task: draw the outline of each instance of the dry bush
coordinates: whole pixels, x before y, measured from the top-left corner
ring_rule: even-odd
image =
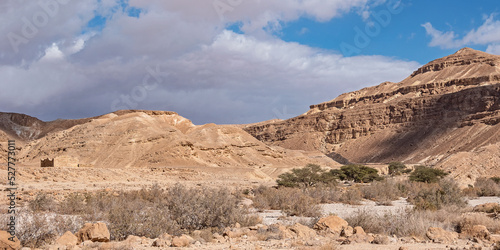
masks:
[[[397,200],[402,195],[398,187],[398,183],[393,180],[384,180],[382,181],[376,181],[372,183],[368,186],[364,186],[360,189],[363,195],[363,198],[375,201],[380,205],[391,205],[393,200]]]
[[[249,216],[247,209],[239,205],[240,198],[230,193],[227,189],[197,188],[190,189],[179,184],[165,190],[156,185],[149,189],[144,189],[136,191],[121,192],[117,194],[102,191],[90,193],[70,193],[65,200],[56,205],[56,210],[62,214],[55,217],[40,217],[38,213],[26,211],[25,216],[31,216],[31,220],[25,220],[26,225],[34,225],[25,229],[18,228],[24,243],[34,246],[38,246],[54,237],[62,234],[67,230],[75,232],[83,225],[83,221],[104,221],[108,226],[112,240],[123,240],[129,235],[145,236],[149,238],[155,238],[164,233],[176,235],[199,229],[214,228],[221,230],[238,222],[243,226],[254,225],[261,221],[257,216]],[[67,222],[60,218],[79,218],[80,222],[71,228],[67,226]],[[38,210],[46,205],[45,198],[41,197],[32,204]],[[49,225],[59,223],[57,230],[47,230]]]
[[[282,210],[286,214],[290,216],[296,215],[298,216],[313,217],[317,217],[321,215],[320,212],[318,200],[307,195],[303,190],[294,188],[277,188],[279,189],[272,188],[260,187],[255,190],[255,196],[253,199],[254,203],[252,204],[259,209],[269,209]]]
[[[362,204],[361,203],[362,197],[362,193],[357,187],[353,186],[351,187],[350,187],[345,190],[344,191],[340,197],[339,202],[347,204],[356,205]]]
[[[408,201],[414,205],[416,209],[429,210],[436,210],[450,206],[465,207],[467,204],[464,195],[456,183],[451,179],[443,179],[436,183],[426,183],[414,184],[409,186],[408,195],[409,196]]]
[[[251,216],[247,216],[247,210],[238,206],[240,200],[229,192],[229,190],[221,188],[217,189],[190,189],[178,184],[166,191],[165,196],[167,203],[166,207],[174,220],[178,223],[181,228],[189,230],[197,230],[205,228],[222,228],[233,225],[238,222],[243,226],[258,224],[258,218]]]
[[[317,200],[321,203],[329,203],[340,202],[341,197],[343,192],[339,187],[332,185],[323,185],[321,184],[314,187],[304,190],[305,194]]]
[[[495,181],[495,179],[481,177],[483,178],[479,178],[475,181],[474,188],[476,191],[477,196],[500,196],[500,184]]]
[[[22,246],[26,247],[35,248],[42,246],[53,241],[57,237],[68,231],[76,232],[83,224],[83,222],[81,218],[77,216],[66,216],[53,213],[48,213],[42,212],[34,213],[27,209],[21,209],[17,211],[16,224],[17,222],[16,233],[20,241]],[[8,215],[0,216],[1,229],[6,231],[5,225],[7,225]]]
[[[472,213],[468,214],[464,214],[459,220],[456,227],[458,232],[462,232],[475,225],[483,225],[492,233],[500,233],[500,221],[487,216],[486,214],[480,213]]]
[[[66,198],[59,204],[58,209],[59,213],[64,214],[84,214],[85,212],[86,207],[85,200],[86,198],[84,194],[74,192],[76,193],[72,193],[68,194]]]
[[[39,193],[34,199],[28,202],[28,207],[34,212],[46,212],[44,211],[50,212],[54,211],[57,205],[54,199],[50,196],[44,193]]]
[[[361,226],[366,232],[380,234],[391,235],[395,235],[399,237],[412,236],[424,237],[429,227],[440,227],[449,230],[454,230],[461,214],[461,211],[450,211],[446,210],[430,211],[413,210],[412,208],[395,212],[391,212],[381,215],[365,210],[359,210],[353,215],[345,219],[352,226]]]

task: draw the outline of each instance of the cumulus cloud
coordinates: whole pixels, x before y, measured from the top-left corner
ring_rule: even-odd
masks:
[[[286,2],[271,0],[258,2],[244,1],[192,1],[130,0],[126,7],[122,1],[81,1],[45,0],[59,3],[59,12],[26,43],[20,44],[18,52],[13,51],[8,39],[0,40],[0,76],[6,83],[0,95],[0,106],[6,111],[24,112],[48,120],[59,118],[77,118],[104,114],[120,108],[174,110],[197,123],[247,123],[276,118],[286,118],[306,112],[309,105],[329,100],[344,92],[386,81],[400,81],[418,67],[418,63],[380,56],[365,56],[345,57],[333,51],[327,51],[281,40],[270,29],[280,29],[280,24],[306,16],[319,21],[326,21],[353,10],[366,9],[367,0],[348,1],[294,0]],[[13,0],[7,8],[1,8],[1,20],[11,23],[0,22],[0,31],[4,34],[13,33],[22,34],[23,23],[14,12],[30,18],[34,12],[45,10],[35,3],[20,6]],[[106,17],[102,29],[89,30],[86,24],[97,15]],[[244,34],[237,34],[225,28],[238,21]],[[130,15],[126,10],[133,7],[141,11],[138,15]],[[221,2],[223,9],[216,9]]]
[[[436,29],[428,22],[422,25],[425,29],[427,34],[431,36],[431,40],[428,46],[435,47],[439,47],[447,49],[461,47],[469,45],[483,45],[494,46],[488,50],[493,51],[497,51],[494,47],[498,46],[494,44],[500,44],[500,20],[495,20],[495,16],[496,15],[492,14],[486,17],[484,22],[481,26],[476,29],[470,30],[466,35],[461,38],[453,31],[444,32]]]

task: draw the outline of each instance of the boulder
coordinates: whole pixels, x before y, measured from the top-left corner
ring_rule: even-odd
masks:
[[[187,235],[183,234],[183,235],[177,237],[177,236],[172,239],[172,241],[171,245],[174,247],[187,247],[194,243],[195,241],[193,238]]]
[[[131,245],[140,245],[142,240],[142,238],[138,236],[133,235],[129,235],[125,240],[125,242]]]
[[[490,242],[494,242],[495,243],[500,242],[500,234],[490,234],[488,238],[488,239]]]
[[[372,243],[375,244],[387,245],[391,243],[389,237],[384,235],[376,235],[373,240]]]
[[[297,238],[304,239],[312,239],[316,237],[317,237],[316,231],[306,226],[299,223],[297,223],[292,226],[292,227],[288,228],[294,233],[297,235]]]
[[[56,244],[62,245],[65,246],[74,246],[78,244],[78,239],[74,234],[69,231],[67,231],[60,237],[56,240]]]
[[[172,236],[166,233],[165,233],[161,235],[156,239],[154,241],[152,244],[153,247],[161,247],[163,248],[171,246],[172,242]]]
[[[105,223],[100,222],[98,223],[87,223],[77,232],[76,237],[78,238],[78,242],[83,242],[89,240],[93,242],[109,242],[110,240],[110,234],[108,229]]]
[[[444,244],[448,243],[452,243],[458,239],[458,234],[455,232],[450,232],[438,227],[429,227],[427,233],[426,231],[426,236],[435,243],[444,243]]]
[[[340,235],[340,234],[344,229],[348,227],[348,222],[339,217],[334,215],[322,218],[314,225],[314,229],[321,230],[328,230],[333,233],[336,234]]]
[[[20,243],[20,242],[17,237],[15,237],[13,238],[14,242],[8,239],[12,237],[12,235],[6,231],[0,231],[0,249],[11,250],[17,250],[21,248]]]
[[[374,237],[370,235],[366,234],[362,227],[356,226],[358,227],[354,227],[353,232],[354,230],[354,234],[348,238],[349,241],[353,243],[371,243],[374,239]]]
[[[341,236],[345,237],[349,237],[353,235],[354,233],[354,229],[350,226],[348,226],[342,230],[341,235]]]

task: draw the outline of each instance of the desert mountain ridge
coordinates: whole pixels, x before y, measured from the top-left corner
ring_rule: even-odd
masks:
[[[479,176],[500,174],[500,57],[468,48],[464,48],[449,56],[434,60],[414,71],[410,76],[398,83],[386,82],[379,85],[343,94],[330,101],[310,106],[310,110],[305,114],[286,120],[275,120],[243,125],[219,125],[213,124],[195,125],[189,120],[172,111],[124,110],[90,118],[44,122],[27,115],[11,113],[0,113],[0,139],[13,138],[20,140],[20,161],[30,166],[38,165],[41,158],[63,157],[65,164],[103,168],[157,167],[168,166],[199,166],[256,168],[256,175],[275,176],[280,167],[299,167],[311,162],[334,168],[347,163],[386,163],[394,161],[435,166],[453,172],[456,177],[472,180]]]
[[[189,120],[174,112],[166,111],[132,110],[123,110],[96,117],[77,120],[58,120],[51,122],[42,122],[35,118],[19,114],[1,114],[2,120],[1,130],[4,137],[14,134],[20,140],[18,158],[21,167],[39,167],[41,159],[49,158],[54,159],[56,167],[105,169],[158,169],[173,167],[243,168],[248,178],[272,180],[275,176],[292,167],[300,167],[310,163],[314,163],[329,167],[338,167],[338,163],[317,151],[315,152],[285,149],[278,146],[270,146],[259,141],[236,125],[219,125],[213,124],[195,125]],[[6,144],[7,138],[1,143]]]
[[[352,162],[359,163],[401,161],[407,163],[432,165],[453,172],[455,176],[471,180],[478,176],[487,175],[500,175],[500,57],[468,48],[464,48],[451,55],[432,61],[418,69],[399,83],[385,82],[379,85],[343,94],[330,101],[310,106],[310,110],[304,114],[284,121],[244,127],[246,131],[270,145],[275,145],[290,149],[319,150],[342,163]]]

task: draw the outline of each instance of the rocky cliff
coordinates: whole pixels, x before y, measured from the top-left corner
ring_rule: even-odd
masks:
[[[248,126],[244,129],[260,140],[270,145],[277,145],[292,149],[312,150],[317,149],[341,162],[360,162],[358,163],[401,161],[408,163],[419,163],[439,166],[445,168],[456,168],[454,161],[468,167],[474,165],[478,174],[485,169],[493,170],[500,175],[500,96],[500,57],[468,48],[464,48],[449,56],[435,60],[423,66],[399,83],[386,82],[379,85],[344,94],[328,102],[312,105],[306,114],[285,121]],[[473,156],[484,151],[486,146],[492,154],[476,163]]]

